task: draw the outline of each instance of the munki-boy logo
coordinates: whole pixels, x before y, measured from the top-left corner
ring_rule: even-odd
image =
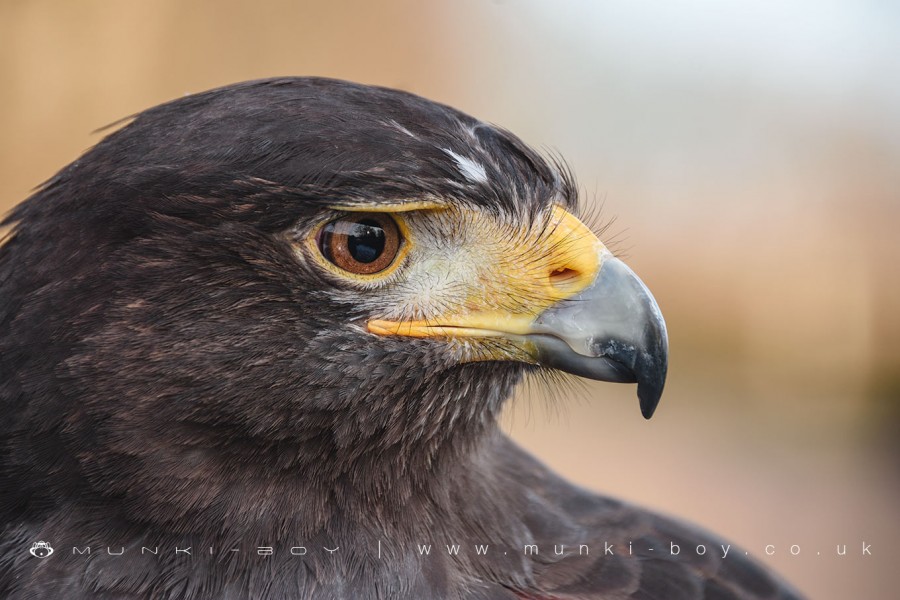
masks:
[[[32,555],[38,558],[45,558],[49,556],[53,553],[53,549],[49,543],[42,541],[38,541],[33,544],[29,551]]]

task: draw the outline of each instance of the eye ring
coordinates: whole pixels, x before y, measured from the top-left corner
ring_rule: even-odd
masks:
[[[316,245],[320,253],[328,262],[342,270],[354,275],[374,275],[383,271],[392,265],[399,254],[403,240],[396,221],[387,213],[350,213],[327,223],[318,230],[316,237]]]

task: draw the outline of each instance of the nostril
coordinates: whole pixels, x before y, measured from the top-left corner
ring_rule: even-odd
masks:
[[[577,283],[580,278],[580,274],[577,270],[566,267],[562,267],[552,271],[549,277],[550,282],[553,286],[564,290],[571,287]]]

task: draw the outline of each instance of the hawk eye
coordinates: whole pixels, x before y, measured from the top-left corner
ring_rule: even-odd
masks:
[[[393,218],[384,213],[353,213],[332,221],[323,226],[318,235],[318,248],[325,258],[338,267],[351,273],[364,275],[378,273],[391,265],[398,253],[401,241],[399,230]]]

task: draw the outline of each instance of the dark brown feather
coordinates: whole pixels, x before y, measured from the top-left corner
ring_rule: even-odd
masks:
[[[438,197],[518,219],[525,225],[552,202],[576,203],[571,177],[509,133],[410,94],[325,79],[289,78],[241,84],[177,100],[146,111],[56,175],[8,216],[14,230],[0,252],[0,597],[12,599],[411,599],[787,599],[795,595],[735,550],[735,558],[603,555],[603,545],[718,544],[703,532],[570,486],[521,451],[498,431],[495,417],[528,366],[511,363],[460,364],[436,342],[365,335],[357,324],[366,314],[293,254],[284,233],[308,222],[336,199],[372,203]],[[487,170],[487,182],[466,181],[443,149],[478,157]],[[465,551],[422,556],[418,544],[459,544]],[[27,550],[37,540],[51,541],[57,551],[47,559],[34,559]],[[591,555],[554,554],[554,544],[590,545]],[[479,543],[494,549],[488,556],[470,550]],[[272,556],[259,556],[257,547],[273,546]],[[300,545],[309,551],[301,558],[289,550]],[[537,556],[522,550],[533,543],[541,549]],[[174,550],[193,547],[191,558]],[[90,546],[90,556],[71,551]],[[141,548],[160,548],[150,557]]]

